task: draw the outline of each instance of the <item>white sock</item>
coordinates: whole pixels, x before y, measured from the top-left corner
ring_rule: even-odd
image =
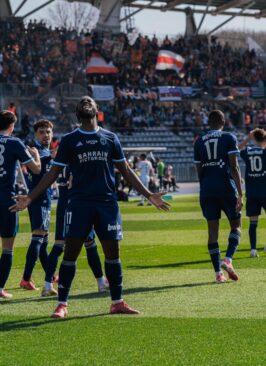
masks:
[[[48,282],[45,281],[44,284],[45,290],[49,290],[53,288],[52,283]]]
[[[0,292],[4,291],[3,290],[3,288],[0,288]]]
[[[227,259],[231,264],[232,262],[232,258],[228,257],[225,257],[226,261]]]
[[[123,299],[119,299],[121,300],[116,300],[112,301],[112,304],[116,304],[124,302],[123,301]]]
[[[67,302],[59,301],[58,304],[60,305],[61,304],[67,306]]]
[[[104,285],[105,283],[105,277],[103,276],[99,278],[97,278],[98,285],[99,284],[100,285]]]

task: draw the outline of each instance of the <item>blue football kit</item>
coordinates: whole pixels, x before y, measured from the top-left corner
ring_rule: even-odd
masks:
[[[52,188],[50,187],[42,193],[39,197],[30,204],[28,208],[31,225],[31,230],[41,229],[47,231],[49,228],[50,220],[50,216],[52,196]],[[50,169],[52,164],[52,160],[50,150],[42,145],[37,141],[35,141],[33,146],[38,150],[40,156],[41,164],[41,170],[40,174],[34,174],[30,172],[28,174],[28,187],[30,192],[36,187],[42,178]]]
[[[246,202],[246,213],[248,217],[257,216],[261,215],[261,208],[265,208],[263,209],[266,210],[266,149],[259,147],[247,147],[240,152],[240,157],[244,160],[246,168],[245,173]]]
[[[15,203],[13,196],[15,195],[15,186],[17,163],[19,161],[23,164],[27,164],[34,159],[32,157],[20,139],[14,137],[2,135],[0,133],[0,218],[1,216],[0,225],[0,236],[4,238],[13,237],[16,235],[18,227],[18,217],[17,213],[12,213],[7,209]]]
[[[59,196],[56,211],[56,216],[55,241],[59,241],[57,240],[63,241],[65,237],[64,228],[65,215],[68,202],[68,191],[69,191],[68,187],[70,175],[70,171],[69,171],[68,167],[65,167],[58,177],[57,182],[59,190]],[[91,241],[95,239],[95,234],[93,228],[89,234],[88,241]]]
[[[229,156],[231,154],[238,154],[237,139],[232,133],[216,130],[210,130],[204,135],[198,138],[194,146],[194,162],[197,164],[201,164],[202,172],[200,179],[200,203],[204,217],[208,220],[218,220],[221,216],[221,211],[224,211],[228,218],[232,220],[240,218],[240,213],[237,213],[235,208],[237,201],[237,191],[235,183],[230,173]]]
[[[87,238],[93,226],[99,238],[103,240],[122,240],[122,225],[120,211],[116,200],[115,185],[114,163],[125,161],[125,157],[120,142],[115,134],[99,127],[94,131],[84,131],[78,128],[63,137],[59,146],[58,152],[53,164],[65,167],[68,166],[72,176],[71,187],[68,192],[68,204],[65,219],[65,236],[70,237]]]

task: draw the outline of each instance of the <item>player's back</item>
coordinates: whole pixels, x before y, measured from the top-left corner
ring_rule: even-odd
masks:
[[[194,147],[194,153],[195,163],[201,164],[202,172],[200,179],[200,187],[201,195],[207,197],[228,196],[235,195],[236,187],[230,173],[229,156],[231,154],[238,154],[237,141],[235,136],[230,133],[217,130],[211,130],[197,140]]]
[[[254,197],[266,197],[266,149],[259,147],[248,147],[240,152],[240,154],[245,163],[246,167],[245,174],[245,180],[246,196],[251,198]]]
[[[25,164],[31,161],[33,159],[20,139],[10,136],[0,135],[0,204],[5,205],[9,205],[15,202],[12,198],[15,194],[15,185],[17,162],[18,160]]]

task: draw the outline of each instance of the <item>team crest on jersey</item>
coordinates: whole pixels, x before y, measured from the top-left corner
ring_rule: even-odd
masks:
[[[106,138],[102,137],[100,138],[100,142],[102,145],[106,145],[107,141]]]

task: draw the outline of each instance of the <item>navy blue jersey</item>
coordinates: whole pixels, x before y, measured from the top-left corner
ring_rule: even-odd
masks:
[[[125,160],[125,158],[118,137],[113,133],[98,127],[97,130],[91,132],[82,130],[78,128],[63,137],[60,144],[54,163],[55,165],[64,166],[68,165],[72,175],[72,185],[69,191],[69,199],[74,200],[103,201],[116,200],[115,189],[115,185],[114,162],[120,162]]]
[[[194,146],[194,157],[195,163],[201,164],[202,170],[202,174],[200,178],[200,193],[202,197],[218,197],[235,196],[236,192],[236,185],[230,174],[229,157],[230,154],[238,154],[239,152],[237,145],[237,139],[233,134],[226,132],[216,130],[212,130],[207,132],[204,136],[198,138]]]
[[[245,173],[245,177],[246,197],[251,198],[266,197],[266,149],[258,147],[247,147],[240,152],[240,157],[244,160],[246,168]]]
[[[10,136],[0,135],[0,205],[10,205],[14,203],[14,201],[11,197],[15,195],[15,183],[16,173],[17,161],[19,161],[23,164],[27,164],[34,159],[32,157],[20,139]]]
[[[38,184],[44,175],[50,170],[52,163],[50,150],[42,145],[37,141],[35,141],[33,146],[38,150],[40,156],[41,162],[41,170],[40,174],[34,174],[31,172],[28,173],[28,184],[29,192],[31,192]],[[37,199],[37,201],[47,201],[47,203],[51,202],[52,196],[52,188],[50,187],[40,195]]]

